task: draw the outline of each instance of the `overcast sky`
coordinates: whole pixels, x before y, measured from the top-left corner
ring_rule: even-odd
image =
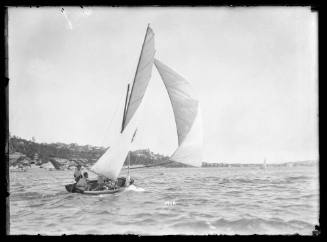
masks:
[[[127,83],[133,80],[147,25],[149,22],[155,34],[156,58],[169,66],[187,79],[197,92],[201,103],[204,135],[204,162],[263,162],[264,158],[271,162],[318,159],[318,134],[317,25],[317,15],[307,7],[183,8],[69,8],[49,7],[45,8],[9,8],[9,73],[10,77],[9,102],[9,126],[11,134],[30,139],[34,136],[37,142],[61,142],[107,146],[114,142],[112,133],[120,128]],[[143,102],[141,118],[134,148],[148,148],[157,153],[169,155],[177,148],[177,137],[172,109],[168,95],[155,67]]]

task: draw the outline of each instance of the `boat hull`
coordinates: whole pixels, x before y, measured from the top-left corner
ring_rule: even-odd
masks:
[[[69,185],[65,185],[66,190],[71,193],[79,193],[87,195],[92,195],[107,194],[111,194],[123,191],[127,187],[123,187],[115,189],[108,190],[94,191],[84,191],[75,187],[75,184],[67,184]]]
[[[115,193],[124,191],[127,188],[122,181],[124,181],[125,178],[118,178],[118,188],[114,189],[104,190],[98,190],[100,191],[92,190],[97,186],[97,182],[96,180],[92,180],[88,182],[91,188],[91,190],[87,191],[82,190],[77,188],[76,185],[76,183],[72,184],[69,184],[65,185],[66,190],[71,193],[78,193],[88,195],[92,195],[109,194],[113,194]],[[133,184],[134,181],[132,179],[129,185]]]

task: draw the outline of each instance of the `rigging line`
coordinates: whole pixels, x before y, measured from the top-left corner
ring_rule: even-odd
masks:
[[[104,145],[104,141],[107,136],[112,125],[112,123],[114,119],[116,116],[118,109],[120,106],[122,102],[123,98],[120,98],[120,100],[117,105],[115,110],[109,123],[106,129],[105,128],[106,133],[105,131],[104,134],[101,144],[103,147]]]

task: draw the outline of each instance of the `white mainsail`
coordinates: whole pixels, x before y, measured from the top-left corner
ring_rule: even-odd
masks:
[[[202,122],[199,102],[196,97],[189,82],[173,70],[156,59],[153,61],[165,85],[173,108],[178,136],[178,147],[171,157],[171,160],[194,166],[201,166],[202,162],[202,145],[203,141],[202,130]]]
[[[139,60],[137,67],[131,92],[126,101],[128,101],[124,115],[122,125],[122,129],[114,143],[110,145],[110,147],[90,169],[96,173],[115,180],[119,175],[121,169],[130,149],[131,142],[137,123],[136,113],[141,103],[150,79],[151,75],[154,58],[155,49],[154,48],[154,34],[151,28],[148,26],[144,40]]]
[[[125,121],[123,123],[123,130],[130,121],[141,103],[147,87],[151,77],[152,69],[154,58],[155,51],[154,46],[154,34],[151,28],[148,26],[141,53],[133,83],[132,89],[128,103],[126,111]]]
[[[135,130],[136,124],[136,118],[133,119],[123,132],[119,134],[115,140],[115,142],[110,145],[110,147],[100,158],[92,167],[91,170],[98,174],[100,174],[111,179],[116,179],[119,175],[121,169],[125,160],[130,149],[130,145],[133,134]]]

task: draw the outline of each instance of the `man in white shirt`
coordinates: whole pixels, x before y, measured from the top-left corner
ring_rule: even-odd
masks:
[[[81,190],[85,191],[89,190],[88,177],[88,173],[86,172],[84,172],[83,177],[79,179],[79,180],[76,185],[76,189],[77,188]]]
[[[81,166],[79,163],[75,169],[74,174],[74,178],[77,183],[79,180],[82,176]]]

